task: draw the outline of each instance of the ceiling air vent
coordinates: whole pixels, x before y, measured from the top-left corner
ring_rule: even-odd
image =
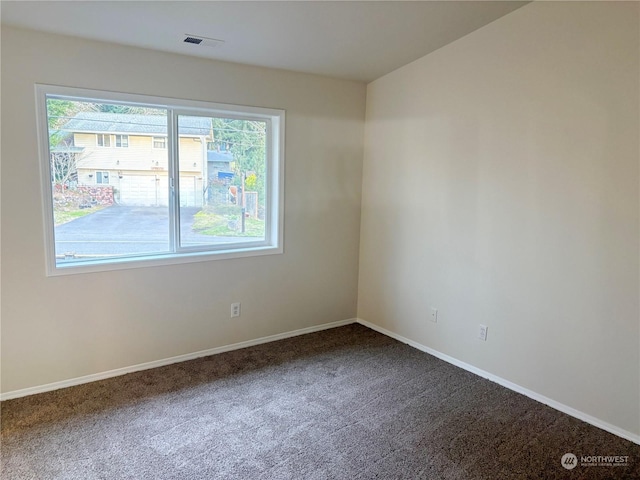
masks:
[[[203,39],[190,36],[187,36],[184,40],[185,43],[200,44],[203,40]]]
[[[209,38],[186,34],[183,42],[186,43],[203,46],[212,47],[217,47],[223,44],[225,42],[222,40]]]

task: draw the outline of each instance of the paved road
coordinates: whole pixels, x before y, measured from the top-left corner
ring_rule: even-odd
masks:
[[[129,207],[114,205],[56,227],[55,231],[56,255],[71,253],[78,255],[105,256],[126,254],[165,253],[169,250],[169,216],[167,207]],[[196,245],[236,242],[242,239],[235,237],[218,237],[194,233],[191,228],[194,220],[194,216],[200,208],[181,208],[181,244],[186,247]]]

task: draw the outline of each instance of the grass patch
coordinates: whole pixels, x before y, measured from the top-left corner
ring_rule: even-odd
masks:
[[[206,208],[195,214],[192,229],[195,233],[214,236],[243,237],[264,237],[265,231],[265,222],[251,217],[245,219],[245,232],[241,233],[241,210],[237,206],[232,209],[226,207],[223,211],[217,208]]]
[[[54,222],[55,226],[58,226],[67,223],[76,219],[96,212],[102,209],[102,205],[84,209],[54,210]]]

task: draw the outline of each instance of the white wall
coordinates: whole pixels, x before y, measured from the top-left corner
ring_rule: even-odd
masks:
[[[443,48],[369,84],[367,93],[358,311],[361,318],[636,435],[640,434],[639,228],[639,96],[638,3],[538,2],[528,5]],[[487,342],[476,339],[478,324],[489,325]],[[428,321],[430,305],[440,309],[438,324]]]
[[[2,393],[22,389],[326,323],[355,317],[356,311],[363,126],[365,103],[365,84],[237,65],[2,27],[2,139]],[[35,126],[34,86],[36,82],[125,92],[286,109],[285,253],[280,255],[47,278],[45,272],[42,214]],[[242,317],[229,320],[231,301],[242,301]]]

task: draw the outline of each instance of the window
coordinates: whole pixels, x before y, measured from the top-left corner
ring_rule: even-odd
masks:
[[[97,171],[96,174],[96,184],[109,184],[109,173],[105,171]]]
[[[153,148],[161,149],[165,149],[166,147],[166,137],[154,137],[153,136],[152,141]]]
[[[53,275],[269,254],[282,252],[283,163],[284,111],[279,110],[39,85],[37,91],[46,241],[47,273]],[[125,158],[115,151],[102,148],[111,146],[111,136],[94,130],[125,132],[113,135],[114,146],[131,150]],[[75,154],[59,157],[69,164],[61,167],[51,160],[62,144]],[[150,138],[153,149],[146,143],[128,144],[131,135]],[[76,182],[65,182],[61,172],[73,172]],[[111,179],[110,169],[118,171]]]
[[[115,146],[119,148],[128,148],[129,144],[129,136],[127,135],[115,135]]]
[[[110,147],[111,145],[111,136],[107,134],[98,134],[96,135],[97,139],[97,145],[101,147]]]

